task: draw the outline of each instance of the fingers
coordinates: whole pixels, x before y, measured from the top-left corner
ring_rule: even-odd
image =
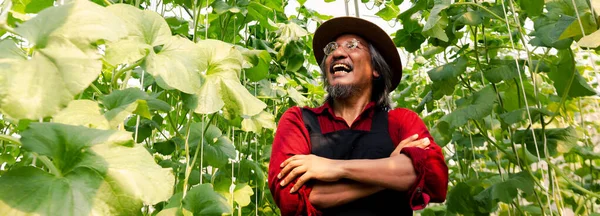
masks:
[[[417,139],[418,138],[418,134],[415,134],[407,138],[406,139],[401,141],[398,146],[402,146],[406,145],[406,144],[411,142]]]
[[[304,158],[306,156],[304,155],[295,155],[287,159],[283,162],[280,165],[281,168],[285,167],[286,165],[292,161]]]
[[[300,161],[296,160],[295,160],[293,161],[288,162],[286,166],[284,167],[283,168],[279,174],[277,175],[278,179],[280,179],[287,176],[290,171],[299,166],[303,164]]]
[[[301,175],[305,173],[307,169],[306,166],[298,166],[290,171],[289,173],[280,183],[281,186],[284,186],[288,184],[295,179],[299,175]]]
[[[306,173],[301,176],[300,176],[295,184],[290,191],[290,193],[294,193],[295,192],[304,185],[307,181],[311,179],[311,178],[309,174],[310,173]]]

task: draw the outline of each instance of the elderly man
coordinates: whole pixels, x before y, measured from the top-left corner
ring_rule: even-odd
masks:
[[[316,59],[321,65],[324,82],[328,95],[323,105],[317,108],[293,107],[286,111],[280,119],[273,142],[268,181],[274,199],[283,215],[412,215],[413,210],[423,209],[429,202],[443,202],[446,196],[448,181],[448,170],[441,148],[435,144],[424,123],[416,113],[404,108],[391,109],[388,94],[398,86],[402,73],[402,67],[398,52],[390,37],[381,28],[370,22],[356,17],[338,17],[323,23],[314,33],[313,48]]]

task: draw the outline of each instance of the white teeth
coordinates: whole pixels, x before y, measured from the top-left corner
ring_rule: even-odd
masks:
[[[350,71],[350,69],[347,65],[343,64],[336,64],[333,66],[333,70],[336,71],[341,70]]]

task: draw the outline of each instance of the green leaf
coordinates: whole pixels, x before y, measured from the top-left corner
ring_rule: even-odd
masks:
[[[14,59],[12,60],[26,59],[27,57],[24,51],[18,47],[17,46],[12,40],[4,40],[0,41],[0,59],[5,60]],[[0,63],[2,62],[1,60]]]
[[[483,23],[483,18],[479,12],[477,11],[467,11],[458,17],[456,21],[467,25],[476,26],[482,23]]]
[[[267,77],[269,70],[269,66],[271,62],[271,57],[269,53],[265,50],[251,50],[245,49],[241,51],[246,61],[252,64],[254,66],[249,68],[245,69],[245,75],[249,80],[254,82],[259,81]]]
[[[53,117],[53,122],[58,123],[73,125],[78,125],[87,127],[91,128],[104,129],[109,129],[110,127],[109,123],[105,117],[101,114],[99,105],[95,101],[89,100],[75,100],[70,102],[68,106],[64,109],[57,113]]]
[[[560,17],[558,21],[557,25],[562,26],[568,26],[564,30],[559,36],[559,40],[578,36],[583,35],[582,30],[583,26],[584,33],[587,35],[597,30],[597,27],[594,19],[590,13],[586,13],[581,15],[579,20],[577,17],[566,16],[566,15]]]
[[[534,129],[533,133],[535,134],[535,141],[531,130],[517,130],[512,138],[515,143],[520,143],[526,145],[528,151],[534,155],[538,155],[537,153],[539,150],[539,156],[542,158],[548,157],[545,152],[547,150],[549,156],[554,157],[561,153],[565,153],[569,152],[571,148],[577,145],[578,137],[577,131],[572,127],[565,128],[559,128],[545,129],[542,134],[542,129]],[[544,143],[544,134],[546,143]],[[544,145],[548,148],[543,147]]]
[[[51,116],[67,105],[75,96],[88,87],[98,76],[102,68],[102,64],[98,56],[86,53],[69,41],[57,38],[44,48],[39,50],[29,59],[16,59],[5,61],[0,61],[0,72],[5,76],[1,86],[0,103],[0,110],[10,118],[21,119],[38,119]]]
[[[197,215],[215,216],[220,215],[229,214],[233,213],[231,206],[223,196],[218,193],[214,191],[213,187],[210,183],[206,183],[191,188],[187,193],[186,197],[183,200],[183,207]]]
[[[123,120],[133,113],[148,119],[151,119],[150,109],[155,110],[169,111],[171,109],[170,105],[163,101],[152,98],[144,92],[136,88],[130,88],[123,90],[116,90],[102,99],[102,103],[108,111],[104,114],[109,121],[111,126],[115,127],[123,122]]]
[[[22,36],[39,48],[45,47],[55,39],[66,39],[71,41],[79,47],[85,48],[89,48],[90,44],[100,40],[114,41],[125,36],[125,30],[121,20],[105,8],[87,0],[74,0],[62,5],[48,8],[42,11],[30,20],[18,26],[15,30],[18,34]]]
[[[239,174],[236,176],[236,180],[240,182],[254,182],[254,184],[260,186],[258,187],[263,187],[266,183],[266,175],[262,168],[260,164],[255,161],[250,160],[246,159],[242,159],[239,164]]]
[[[544,5],[544,0],[521,0],[520,3],[521,8],[526,11],[529,16],[532,17],[538,16],[542,14]]]
[[[490,65],[488,69],[483,73],[484,77],[489,81],[493,83],[497,83],[503,81],[511,80],[519,76],[519,71],[516,64],[514,60],[510,61],[511,60],[505,60],[507,61],[502,61],[498,64],[494,64]]]
[[[254,132],[258,135],[260,135],[262,131],[263,128],[275,129],[276,127],[275,120],[274,122],[275,117],[270,113],[263,111],[260,112],[260,113],[256,115],[249,118],[244,118],[244,120],[242,120],[242,130],[247,132],[250,131]]]
[[[554,87],[556,88],[557,93],[561,96],[565,94],[572,98],[576,97],[589,96],[597,95],[597,93],[586,81],[579,73],[575,65],[575,60],[573,54],[571,50],[560,50],[558,53],[559,60],[556,64],[556,68],[554,66],[548,74],[548,77],[553,80]]]
[[[510,178],[506,181],[497,183],[487,188],[474,197],[479,202],[496,204],[498,201],[503,202],[508,204],[512,203],[513,199],[518,196],[518,189],[519,189],[528,194],[532,194],[534,190],[534,181],[528,172],[523,171],[516,174],[512,174]]]
[[[577,42],[580,47],[590,48],[594,49],[600,46],[600,30],[597,30],[591,34],[587,35],[584,37],[583,37]]]
[[[125,39],[112,44],[108,44],[107,55],[107,61],[112,64],[131,63],[140,59],[148,53],[142,67],[155,78],[158,85],[165,89],[176,89],[189,94],[193,94],[199,90],[202,82],[199,72],[205,70],[206,66],[200,60],[200,50],[194,43],[187,39],[180,36],[171,36],[170,28],[166,21],[156,12],[147,10],[142,11],[130,5],[122,4],[114,4],[107,8],[124,20],[128,30],[128,37]],[[155,47],[163,47],[156,51]]]
[[[307,36],[309,33],[303,28],[297,24],[293,22],[290,22],[286,24],[284,23],[277,23],[275,24],[279,30],[275,32],[278,33],[279,37],[278,36],[278,41],[284,44],[286,44],[292,41],[297,41],[301,38]]]
[[[454,129],[461,126],[465,124],[470,120],[479,120],[491,114],[492,111],[497,98],[495,93],[491,86],[487,86],[470,96],[462,99],[466,101],[455,110],[448,114],[442,117],[439,121],[448,124],[449,129]]]
[[[474,204],[475,202],[473,196],[471,195],[472,187],[466,182],[460,182],[453,187],[448,193],[447,202],[447,210],[450,212],[464,214],[472,213],[474,211],[473,208],[475,208]]]
[[[423,29],[423,31],[427,31],[433,28],[438,24],[444,15],[440,15],[440,13],[445,9],[449,7],[451,3],[450,0],[434,0],[434,6],[431,10],[430,14],[425,25]]]
[[[258,2],[253,1],[249,3],[247,7],[248,11],[248,15],[253,19],[251,20],[257,20],[261,26],[271,31],[273,31],[277,30],[277,27],[273,26],[269,21],[269,19],[273,17],[273,10],[270,8]]]
[[[25,11],[27,13],[37,13],[46,8],[53,6],[54,2],[54,0],[33,0],[26,6]]]
[[[529,119],[529,115],[530,114],[531,115],[531,119],[535,121],[539,119],[540,115],[550,116],[554,114],[553,113],[543,108],[535,108],[531,107],[530,109],[529,107],[529,113],[528,115],[527,109],[523,108],[506,113],[500,114],[501,119],[507,124],[511,125],[520,122],[524,121]]]
[[[140,145],[132,145],[131,136],[128,132],[92,129],[80,126],[74,126],[51,123],[31,123],[28,129],[22,133],[23,148],[51,158],[60,175],[53,175],[40,169],[28,166],[12,169],[0,178],[0,214],[7,215],[23,215],[30,214],[53,215],[87,215],[91,214],[114,215],[139,215],[142,204],[151,205],[167,199],[171,196],[171,188],[174,182],[174,178],[169,169],[164,169],[155,164],[151,155]]]
[[[386,3],[384,8],[378,11],[375,15],[378,16],[387,21],[389,21],[396,17],[399,13],[400,11],[398,7],[394,2],[390,1]]]
[[[434,98],[439,99],[443,95],[450,95],[454,93],[455,86],[458,82],[457,77],[466,71],[467,63],[467,57],[462,56],[450,63],[432,69],[427,72],[430,78],[433,82]]]
[[[397,47],[404,47],[407,52],[414,52],[420,49],[421,45],[426,39],[422,33],[423,28],[419,22],[415,20],[411,19],[402,20],[403,27],[395,33],[393,40]]]
[[[166,140],[168,141],[156,142],[153,145],[153,149],[154,149],[159,153],[163,155],[169,155],[175,151],[176,146],[174,141],[172,140]]]
[[[235,188],[233,196],[234,200],[240,207],[244,207],[249,205],[251,201],[251,197],[254,193],[251,187],[244,183],[238,183]]]
[[[190,147],[197,148],[203,145],[203,156],[205,161],[204,166],[208,166],[208,165],[219,168],[223,167],[227,164],[229,159],[234,159],[236,155],[235,148],[232,143],[227,137],[222,135],[221,131],[215,126],[209,123],[206,133],[204,133],[205,127],[206,129],[206,124],[202,122],[191,123],[190,128],[189,143]]]
[[[565,49],[569,48],[573,41],[573,38],[559,39],[562,32],[564,32],[570,23],[566,22],[558,22],[557,20],[553,20],[546,15],[542,15],[542,16],[534,20],[534,25],[535,31],[530,34],[536,37],[529,41],[531,42],[529,43],[535,46],[539,46],[552,47],[558,49]]]
[[[287,92],[290,98],[299,106],[305,106],[310,101],[293,87],[291,87],[287,89]]]
[[[241,71],[243,58],[241,53],[231,45],[221,41],[209,39],[198,42],[203,51],[203,55],[200,59],[205,60],[208,67],[204,78],[206,81],[197,94],[197,105],[194,112],[203,114],[207,114],[216,112],[225,106],[231,115],[241,114],[247,116],[253,116],[261,112],[267,105],[255,97],[239,82],[239,75]]]

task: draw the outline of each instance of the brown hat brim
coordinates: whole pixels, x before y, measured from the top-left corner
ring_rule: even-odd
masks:
[[[401,80],[402,74],[402,66],[400,57],[397,49],[394,43],[388,34],[378,26],[371,22],[361,18],[346,16],[329,19],[319,26],[315,32],[313,40],[313,50],[317,63],[321,63],[325,55],[323,49],[329,42],[333,41],[342,34],[354,34],[361,37],[370,43],[379,51],[390,67],[392,71],[392,85],[390,91],[395,90]]]

